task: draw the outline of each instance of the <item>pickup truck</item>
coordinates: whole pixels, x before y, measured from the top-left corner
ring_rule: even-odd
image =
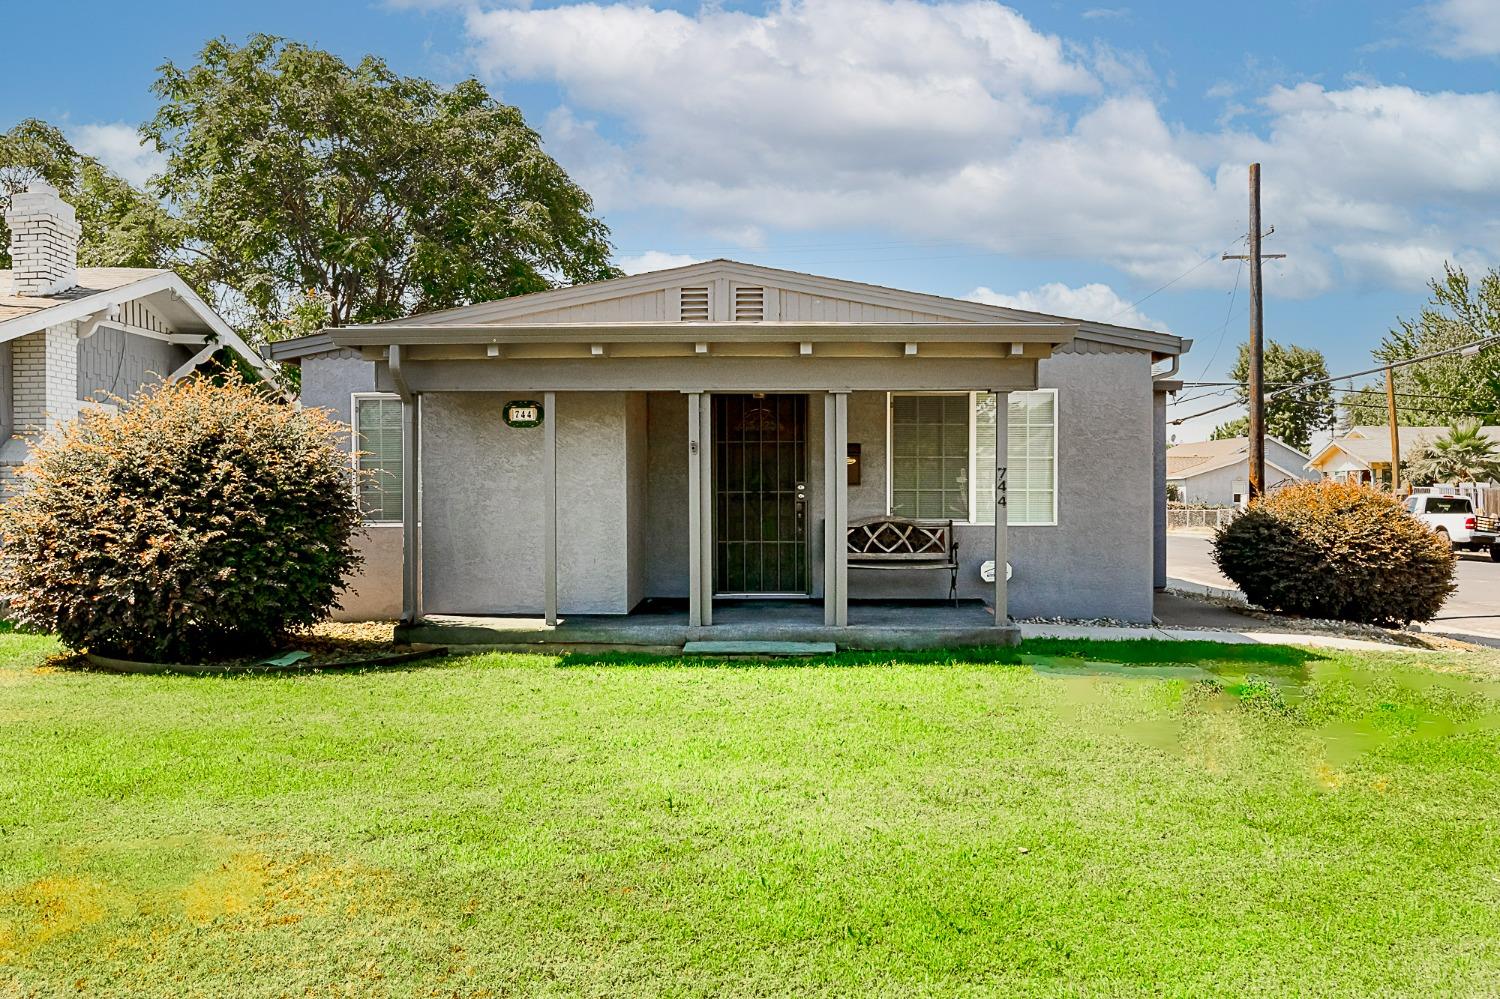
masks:
[[[1488,550],[1492,561],[1500,561],[1500,524],[1495,519],[1476,515],[1469,497],[1447,494],[1413,494],[1406,501],[1407,510],[1446,540],[1451,548],[1472,551]]]

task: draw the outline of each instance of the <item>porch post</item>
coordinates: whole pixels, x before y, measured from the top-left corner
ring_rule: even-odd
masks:
[[[548,391],[543,393],[543,408],[544,552],[544,600],[546,625],[555,626],[558,621],[558,538],[557,415],[555,391]]]
[[[401,349],[397,344],[389,348],[387,359],[388,369],[401,400],[402,446],[401,458],[402,478],[402,623],[415,624],[423,615],[421,550],[419,533],[420,467],[420,424],[419,413],[420,395],[411,391],[406,380]]]
[[[1008,554],[1008,504],[1007,495],[1008,435],[1008,391],[995,391],[995,449],[994,491],[995,526],[994,537],[994,609],[996,626],[1005,626],[1009,623],[1007,570]]]
[[[837,486],[836,471],[838,467],[834,446],[836,415],[835,395],[831,392],[824,394],[823,435],[823,458],[824,484],[822,500],[824,532],[823,573],[823,595],[824,625],[831,627],[836,626],[839,576],[837,569],[838,559],[836,502],[837,498]]]
[[[699,578],[701,589],[700,599],[702,626],[713,625],[714,565],[714,502],[712,393],[702,392],[700,401],[699,429],[700,433],[699,462],[699,549],[700,555]]]
[[[848,476],[846,463],[847,453],[847,411],[848,394],[844,391],[829,391],[824,398],[824,530],[823,597],[825,626],[844,627],[848,622],[847,572]]]
[[[701,392],[691,392],[687,394],[688,408],[688,459],[687,463],[688,475],[689,585],[689,627],[699,627],[703,625],[701,526],[702,495],[700,443],[701,433]]]
[[[841,391],[834,394],[835,418],[834,437],[835,501],[834,508],[836,519],[835,542],[835,562],[837,586],[837,598],[835,606],[835,626],[842,627],[848,626],[848,565],[847,552],[848,506],[848,475],[847,464],[848,442],[848,392]]]

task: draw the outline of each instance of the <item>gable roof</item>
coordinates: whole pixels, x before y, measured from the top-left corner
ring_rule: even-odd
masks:
[[[174,271],[163,269],[127,268],[78,268],[76,287],[52,296],[16,295],[11,270],[0,270],[0,344],[62,323],[98,321],[110,324],[111,308],[142,299],[173,330],[169,337],[185,346],[202,346],[190,364],[200,364],[217,347],[227,347],[245,359],[265,377],[274,378],[276,371],[222,320]]]
[[[1171,445],[1167,450],[1167,477],[1172,479],[1187,478],[1209,473],[1249,459],[1249,439],[1243,436],[1239,437]],[[1308,457],[1272,435],[1266,440],[1274,443],[1305,462]],[[1267,464],[1286,474],[1296,475],[1296,470],[1289,470],[1268,457]]]
[[[1170,334],[985,304],[723,259],[714,260],[417,315],[380,324],[347,328],[393,335],[403,327],[432,330],[501,325],[526,325],[527,318],[596,303],[618,300],[719,280],[772,287],[789,292],[912,314],[911,322],[940,324],[959,323],[1036,325],[1064,325],[1076,328],[1076,338],[1150,352],[1157,359],[1184,353],[1192,342]],[[276,359],[292,359],[322,348],[292,340],[272,345],[270,351]],[[742,328],[755,327],[754,322],[741,324]],[[671,315],[671,325],[680,326]]]

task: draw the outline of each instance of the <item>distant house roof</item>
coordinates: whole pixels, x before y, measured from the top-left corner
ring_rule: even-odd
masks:
[[[1204,474],[1224,468],[1242,461],[1248,461],[1248,437],[1236,437],[1217,440],[1176,444],[1167,449],[1167,478],[1180,479]],[[1279,445],[1306,461],[1306,457],[1277,438],[1268,437]],[[1283,473],[1295,475],[1295,470],[1289,470],[1269,459],[1267,463]]]
[[[1308,468],[1319,468],[1341,453],[1367,468],[1377,464],[1389,465],[1391,461],[1389,429],[1383,426],[1353,426],[1343,435],[1332,440],[1308,461]],[[1397,428],[1398,438],[1404,460],[1436,439],[1449,433],[1451,428],[1440,426],[1417,427],[1403,426]],[[1500,426],[1486,426],[1479,428],[1485,437],[1500,443]]]

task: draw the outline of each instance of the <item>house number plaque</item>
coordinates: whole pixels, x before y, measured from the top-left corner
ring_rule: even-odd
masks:
[[[543,407],[537,402],[528,400],[510,401],[504,406],[503,417],[506,425],[513,428],[533,428],[541,425],[544,418]]]

